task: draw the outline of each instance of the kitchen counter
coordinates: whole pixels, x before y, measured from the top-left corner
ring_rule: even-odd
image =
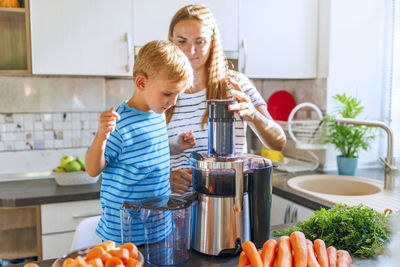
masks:
[[[50,178],[48,179],[42,179],[1,182],[0,185],[0,207],[12,207],[47,204],[62,202],[87,200],[94,199],[98,199],[100,195],[101,179],[95,184],[68,186],[58,186],[54,179]],[[308,196],[304,196],[292,189],[287,184],[287,180],[292,177],[304,174],[310,174],[316,172],[307,172],[291,174],[284,172],[274,171],[273,178],[273,193],[287,199],[301,204],[312,209],[316,210],[322,207],[327,208],[331,206],[329,203]]]
[[[59,186],[52,177],[48,179],[41,179],[5,182],[0,182],[0,207],[14,207],[36,205],[62,202],[98,199],[100,198],[101,178],[97,183],[92,184],[69,186]]]
[[[46,204],[73,201],[79,201],[84,200],[99,199],[101,184],[101,178],[97,183],[93,184],[70,186],[58,186],[53,178],[48,179],[41,179],[17,181],[0,182],[0,207],[13,207]],[[316,172],[308,172],[288,173],[275,170],[273,174],[273,194],[280,196],[314,210],[322,208],[328,208],[333,207],[331,203],[311,196],[300,193],[291,188],[287,184],[287,180],[295,176],[318,173]],[[366,177],[381,180],[383,180],[383,169],[359,169],[356,176]]]
[[[184,266],[209,267],[234,267],[238,265],[239,255],[233,256],[211,256],[202,254],[197,252],[192,249],[190,252],[190,257],[188,262],[183,265]],[[372,259],[368,259],[354,258],[353,256],[353,266],[358,267],[358,266],[363,267],[376,267],[379,261]],[[51,259],[35,262],[41,267],[51,267],[55,260],[56,259]],[[271,227],[271,231],[286,228],[294,225],[276,225]],[[17,264],[16,265],[12,265],[9,267],[23,267],[24,264]],[[143,253],[144,248],[138,248]],[[149,266],[149,265],[145,263],[145,266]]]

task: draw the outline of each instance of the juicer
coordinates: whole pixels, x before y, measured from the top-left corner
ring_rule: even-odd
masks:
[[[209,131],[208,154],[191,153],[190,162],[193,168],[193,188],[198,194],[197,203],[193,205],[192,220],[192,232],[191,247],[197,251],[208,255],[235,254],[241,250],[241,243],[251,239],[257,247],[262,247],[263,243],[269,239],[271,195],[272,187],[272,172],[273,166],[270,160],[256,155],[248,154],[235,154],[235,119],[234,112],[228,110],[228,105],[236,103],[232,100],[209,100]]]

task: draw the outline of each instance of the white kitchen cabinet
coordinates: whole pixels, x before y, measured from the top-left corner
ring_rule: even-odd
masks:
[[[160,39],[164,40],[168,38],[169,24],[175,12],[185,5],[196,3],[203,4],[209,8],[215,17],[219,26],[224,50],[237,52],[239,46],[238,29],[239,25],[238,8],[239,3],[238,0],[202,0],[198,1],[188,0],[134,0],[134,7],[135,33],[134,40],[135,46],[142,46],[148,42],[155,39]]]
[[[77,201],[57,203],[47,204],[41,205],[42,247],[43,259],[55,258],[64,255],[70,251],[72,243],[73,236],[76,228],[81,221],[86,218],[101,215],[102,211],[100,201],[100,199],[93,200]]]
[[[133,5],[131,0],[120,0],[116,1],[102,0],[35,0],[30,2],[31,44],[32,50],[32,74],[87,75],[116,76],[130,76],[133,64],[133,22]]]
[[[65,232],[67,233],[63,233],[47,235],[42,236],[42,257],[45,261],[45,259],[49,259],[58,258],[70,252],[71,246],[73,240],[74,232]]]
[[[302,221],[307,220],[314,211],[311,209],[298,204],[273,194],[272,196],[271,215],[271,225],[275,225],[291,223],[296,223]]]
[[[240,11],[240,34],[239,71],[241,71],[251,78],[317,78],[318,39],[318,0],[241,0],[239,9]]]

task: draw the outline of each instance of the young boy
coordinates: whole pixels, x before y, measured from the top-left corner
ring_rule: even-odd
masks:
[[[135,201],[170,194],[170,154],[164,112],[176,103],[178,94],[191,86],[193,82],[193,72],[189,61],[182,51],[170,41],[152,41],[141,48],[134,64],[133,77],[135,88],[133,96],[115,109],[113,108],[101,114],[97,133],[86,155],[85,164],[87,173],[91,176],[96,176],[102,172],[102,183],[100,196],[103,213],[95,233],[103,240],[111,240],[120,245],[121,240],[120,209],[124,201]],[[144,244],[144,231],[143,224],[138,220],[133,223],[135,230],[133,241],[136,245]],[[193,134],[190,132],[181,134],[179,141],[181,151],[195,145]]]

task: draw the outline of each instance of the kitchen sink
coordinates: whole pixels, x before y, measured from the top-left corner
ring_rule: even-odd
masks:
[[[299,191],[313,195],[314,193],[321,194],[333,195],[342,196],[364,196],[376,194],[382,192],[382,185],[378,181],[366,178],[352,176],[336,175],[318,174],[313,175],[309,175],[299,176],[292,178],[288,180],[288,185],[292,188]]]
[[[352,206],[362,204],[372,208],[379,212],[383,212],[386,209],[398,210],[400,206],[400,186],[394,190],[385,190],[384,187],[383,181],[376,180],[362,177],[324,174],[314,174],[312,175],[304,175],[294,177],[288,180],[288,186],[303,195],[307,195],[313,198],[314,201],[318,201],[315,199],[323,200],[328,206],[328,203],[335,204],[344,204]]]

